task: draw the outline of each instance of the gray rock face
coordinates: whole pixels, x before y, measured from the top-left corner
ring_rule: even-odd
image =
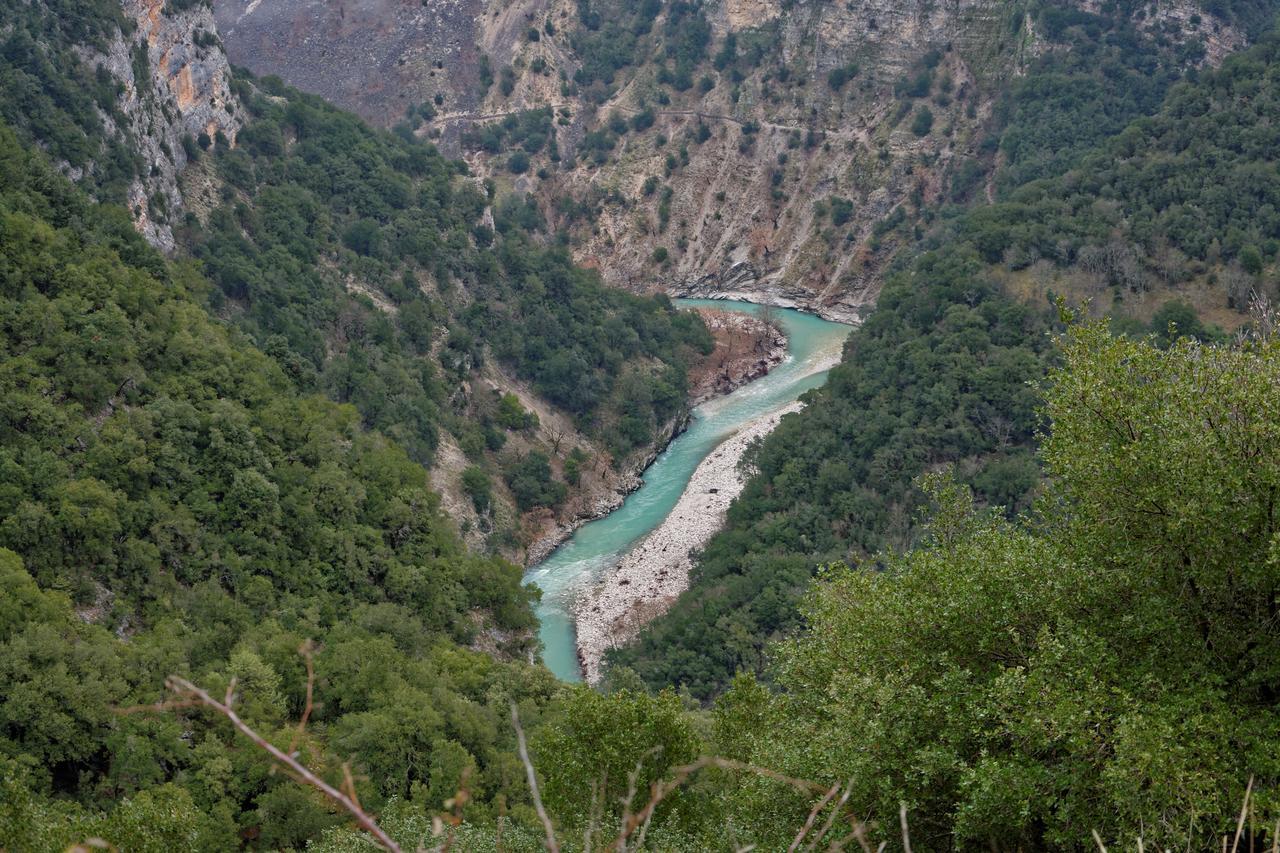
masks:
[[[922,184],[928,199],[952,159],[967,152],[973,130],[988,115],[989,104],[977,95],[936,112],[953,132],[918,140],[888,116],[895,103],[892,85],[930,50],[945,50],[944,70],[976,94],[978,77],[1016,73],[1016,51],[1001,0],[796,0],[784,9],[781,0],[708,0],[706,7],[716,38],[768,24],[778,27],[778,48],[793,82],[777,82],[772,61],[735,86],[721,79],[710,93],[690,92],[660,111],[649,133],[629,134],[608,164],[555,171],[540,184],[521,179],[550,208],[556,196],[585,197],[600,189],[617,191],[629,201],[621,208],[608,208],[577,234],[576,255],[616,286],[686,295],[729,296],[811,310],[833,320],[856,321],[877,296],[879,270],[890,253],[865,250],[872,228]],[[611,101],[598,107],[561,92],[559,79],[572,77],[579,63],[568,38],[578,20],[575,0],[429,0],[424,4],[390,0],[214,0],[215,15],[233,61],[330,99],[384,125],[394,123],[410,105],[441,99],[428,129],[448,153],[457,153],[460,130],[522,109],[551,104],[572,118],[556,125],[557,144],[566,155],[611,112],[634,114],[656,94],[652,67],[642,66]],[[713,138],[688,150],[689,161],[667,180],[669,224],[658,225],[658,195],[643,197],[639,189],[648,176],[664,174],[664,161],[673,149],[654,143],[659,132],[674,140],[686,138],[699,123],[712,127]],[[826,238],[813,203],[834,194],[854,202],[854,242]],[[479,63],[483,54],[494,75],[513,68],[514,86],[480,91]],[[856,83],[836,93],[825,83],[828,71],[854,63],[862,69]],[[502,159],[467,158],[478,175],[500,172]],[[759,127],[753,146],[740,145],[743,126]],[[649,261],[660,246],[672,259],[660,269]],[[817,134],[818,143],[796,147],[797,135]],[[543,33],[536,42],[523,36],[531,27]],[[964,108],[976,99],[978,110],[969,117]]]
[[[576,257],[618,287],[683,295],[732,297],[810,310],[830,320],[857,321],[874,303],[888,262],[911,237],[891,227],[903,213],[943,201],[951,171],[969,159],[984,170],[983,131],[1003,83],[1048,48],[1028,17],[1014,18],[1002,0],[703,0],[716,51],[728,35],[772,40],[768,59],[739,79],[704,67],[712,87],[677,93],[659,84],[657,62],[620,71],[617,92],[600,105],[564,86],[581,64],[570,37],[578,21],[577,0],[213,0],[217,18],[233,60],[335,101],[385,125],[401,119],[407,106],[440,99],[434,119],[422,128],[447,154],[464,154],[474,173],[536,198],[553,227],[571,232]],[[543,105],[557,110],[555,136],[562,163],[547,163],[541,177],[510,178],[504,156],[461,152],[462,130]],[[1141,25],[1154,37],[1198,38],[1212,63],[1244,43],[1240,35],[1197,9],[1196,0],[1155,0]],[[653,127],[624,135],[603,165],[573,158],[586,134],[615,114],[630,118],[646,108],[654,113]],[[894,91],[901,81],[918,76],[927,57],[935,79],[927,97],[909,98]],[[593,212],[575,223],[557,214],[557,202],[567,197],[584,202]],[[509,68],[508,85],[480,89],[482,56],[496,78]],[[830,71],[858,68],[844,86],[828,85]],[[834,198],[848,206],[839,223],[822,206]],[[913,131],[913,121],[926,108],[932,114],[932,129]],[[1098,0],[1070,0],[1083,9],[1095,9]]]
[[[401,0],[214,0],[217,23],[232,61],[260,75],[277,75],[290,84],[319,95],[374,122],[387,125],[403,116],[407,108],[442,96],[440,110],[475,109],[481,99],[476,20],[485,7],[484,0],[429,0],[420,3]]]
[[[129,188],[128,203],[138,228],[151,243],[166,251],[174,249],[172,225],[184,206],[177,176],[189,163],[182,139],[189,136],[193,140],[205,133],[211,140],[221,133],[232,144],[242,124],[243,111],[229,89],[230,71],[226,55],[218,43],[212,12],[201,4],[182,12],[166,13],[164,0],[122,0],[122,9],[138,26],[128,37],[118,32],[104,53],[84,50],[81,57],[92,65],[105,67],[124,86],[118,105],[128,124],[121,128],[108,116],[103,116],[109,130],[130,136],[134,149],[145,159],[145,172]],[[134,51],[141,47],[146,51],[148,75],[142,80],[135,77]]]

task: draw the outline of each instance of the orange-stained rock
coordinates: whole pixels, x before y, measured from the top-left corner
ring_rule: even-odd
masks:
[[[188,163],[183,138],[220,134],[233,144],[242,123],[243,111],[230,91],[230,67],[226,55],[213,37],[217,31],[211,9],[201,4],[181,12],[165,13],[166,0],[120,0],[123,11],[137,26],[128,34],[120,33],[102,50],[81,50],[85,62],[105,69],[123,85],[117,114],[124,117],[122,126],[110,115],[103,116],[108,132],[129,133],[131,145],[147,163],[127,191],[128,204],[140,232],[155,245],[167,251],[174,247],[171,223],[181,214],[184,204],[177,176]],[[135,51],[146,49],[148,79],[135,79]]]

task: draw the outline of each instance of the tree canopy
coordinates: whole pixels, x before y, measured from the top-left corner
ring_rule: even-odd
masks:
[[[59,849],[96,835],[132,849],[232,848],[239,832],[260,832],[264,846],[297,847],[334,822],[327,806],[276,775],[224,725],[208,720],[115,712],[162,699],[165,676],[179,672],[213,685],[238,680],[242,714],[269,733],[286,735],[304,706],[306,678],[298,648],[305,639],[318,643],[315,727],[305,747],[328,773],[350,758],[366,770],[362,795],[374,802],[415,794],[432,804],[455,794],[463,768],[471,768],[477,815],[503,790],[522,796],[505,745],[511,733],[500,725],[510,699],[544,701],[554,684],[548,672],[467,649],[485,636],[512,661],[531,650],[532,594],[515,565],[465,551],[421,468],[387,437],[365,430],[355,409],[298,392],[278,364],[206,314],[199,301],[210,286],[189,263],[168,263],[137,236],[125,212],[92,204],[0,129],[0,559],[0,785],[4,785],[0,843],[11,849]]]
[[[1272,556],[1277,529],[1270,505],[1280,466],[1274,434],[1280,427],[1272,385],[1280,376],[1280,346],[1272,339],[1233,349],[1207,347],[1186,339],[1163,351],[1147,341],[1111,337],[1102,324],[1072,330],[1046,392],[1045,411],[1052,424],[1042,454],[1051,485],[1033,518],[1019,524],[974,508],[965,490],[943,477],[930,481],[936,503],[925,544],[878,566],[826,569],[805,602],[806,631],[778,650],[774,671],[781,693],[763,693],[751,679],[740,679],[717,706],[717,718],[741,757],[811,778],[852,778],[854,811],[882,823],[895,821],[900,801],[910,809],[913,841],[929,847],[1072,848],[1088,846],[1090,828],[1117,847],[1141,835],[1151,847],[1204,849],[1234,830],[1246,784],[1252,779],[1251,831],[1259,837],[1274,823],[1276,774],[1275,627],[1271,618],[1279,579]],[[752,784],[740,792],[770,822],[767,785]]]

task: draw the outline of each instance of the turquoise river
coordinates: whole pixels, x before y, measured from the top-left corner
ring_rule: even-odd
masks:
[[[806,391],[824,384],[828,367],[836,361],[851,327],[787,309],[775,309],[790,344],[787,359],[764,377],[695,409],[689,427],[677,437],[644,473],[642,487],[631,494],[617,510],[583,526],[545,560],[529,569],[524,578],[540,587],[544,593],[538,609],[545,663],[558,677],[575,682],[581,679],[570,610],[574,593],[617,562],[626,551],[659,525],[672,510],[700,462],[719,444],[753,419],[789,404]],[[755,314],[760,306],[739,302],[681,299],[675,303],[684,308],[706,306]]]

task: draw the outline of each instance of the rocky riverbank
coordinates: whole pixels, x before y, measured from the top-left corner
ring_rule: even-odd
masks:
[[[577,648],[585,679],[592,684],[599,680],[605,651],[633,639],[644,625],[666,611],[688,584],[692,562],[690,553],[701,549],[722,526],[728,508],[746,484],[738,465],[751,443],[772,431],[784,415],[803,408],[798,401],[752,421],[721,444],[699,464],[680,499],[668,517],[615,567],[577,598],[573,611],[576,623]]]
[[[687,426],[690,414],[686,411],[663,426],[656,441],[644,454],[633,457],[619,470],[611,485],[584,492],[563,512],[555,516],[548,514],[543,528],[526,550],[524,562],[525,567],[536,565],[548,556],[580,527],[596,519],[604,517],[622,505],[626,497],[643,485],[642,474],[658,456]]]
[[[715,341],[715,350],[691,372],[688,410],[663,426],[650,450],[624,463],[616,478],[606,487],[585,491],[558,515],[548,514],[542,530],[525,551],[525,566],[537,565],[580,527],[617,509],[629,495],[643,484],[642,473],[688,424],[689,410],[709,400],[726,395],[749,382],[762,377],[787,357],[787,339],[777,325],[749,314],[713,308],[696,308]]]
[[[708,358],[690,374],[690,406],[696,406],[705,401],[728,394],[747,383],[764,376],[786,358],[787,340],[778,325],[767,318],[741,312],[699,307],[698,312],[715,340],[716,348]]]

